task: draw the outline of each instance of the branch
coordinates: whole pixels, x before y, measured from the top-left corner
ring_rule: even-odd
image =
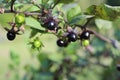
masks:
[[[98,33],[94,31],[90,30],[92,32],[93,32],[94,35],[100,39],[106,42],[111,44],[114,48],[119,49],[120,49],[120,48],[117,41],[112,39],[106,38],[108,37],[103,36]]]
[[[103,36],[94,31],[91,32],[93,32],[95,36],[104,41],[108,43],[111,43],[111,40],[106,37]]]
[[[11,12],[14,12],[14,4],[16,0],[12,0],[11,3]]]
[[[29,14],[29,16],[34,15],[41,15],[41,13],[37,12],[23,12],[17,11],[5,10],[4,13],[22,13],[28,16]]]

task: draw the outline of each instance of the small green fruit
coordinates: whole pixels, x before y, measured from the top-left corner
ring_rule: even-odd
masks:
[[[90,44],[89,40],[82,40],[82,45],[84,46],[88,46]]]
[[[39,48],[41,46],[41,42],[39,40],[35,40],[33,44],[35,48]]]
[[[15,16],[15,23],[19,24],[23,24],[25,22],[25,18],[24,15],[21,15],[19,14]]]

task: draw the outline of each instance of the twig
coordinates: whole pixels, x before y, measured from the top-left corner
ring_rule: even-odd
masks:
[[[11,3],[11,12],[14,12],[14,4],[16,0],[12,0]]]
[[[91,32],[93,32],[95,36],[104,41],[108,43],[111,43],[111,40],[105,37],[94,31]]]
[[[62,0],[57,0],[56,3],[50,8],[52,9]]]
[[[23,12],[17,11],[5,10],[4,14],[5,13],[23,13],[23,14],[31,16],[32,15],[41,15],[41,13],[37,12]]]

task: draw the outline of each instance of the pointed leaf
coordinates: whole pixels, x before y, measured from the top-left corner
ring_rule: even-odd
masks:
[[[120,7],[118,6],[115,7],[104,4],[100,5],[96,6],[98,5],[93,5],[88,8],[87,11],[88,14],[95,15],[96,17],[108,20],[113,20],[117,19],[120,15]]]

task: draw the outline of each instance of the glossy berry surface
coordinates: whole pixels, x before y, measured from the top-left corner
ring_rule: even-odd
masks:
[[[56,22],[52,19],[50,20],[49,20],[46,22],[45,22],[43,26],[44,26],[48,29],[51,30],[55,30],[56,26]]]
[[[59,47],[66,47],[68,45],[67,42],[61,39],[58,39],[57,42],[56,42]]]
[[[120,71],[120,64],[116,66],[117,70]]]
[[[68,39],[68,41],[70,41],[75,42],[77,39],[77,34],[72,32],[67,35]]]
[[[89,31],[83,31],[81,35],[80,34],[80,39],[89,39],[90,38],[90,34]]]
[[[8,40],[12,41],[13,40],[14,40],[16,36],[17,35],[13,32],[8,31],[7,36]]]

